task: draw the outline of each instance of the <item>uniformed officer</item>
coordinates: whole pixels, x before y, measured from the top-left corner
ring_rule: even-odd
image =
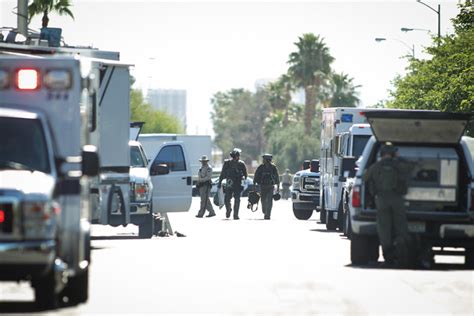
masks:
[[[292,177],[289,169],[286,169],[284,173],[283,173],[281,177],[282,189],[282,198],[286,200],[290,198],[290,189]]]
[[[209,158],[204,154],[199,161],[203,164],[199,170],[198,174],[198,178],[196,186],[199,188],[199,192],[201,201],[200,205],[200,209],[196,217],[201,218],[203,217],[206,210],[210,213],[205,217],[212,217],[216,215],[213,208],[212,204],[209,198],[209,194],[212,184],[211,180],[212,176],[212,167],[208,164]]]
[[[273,196],[275,185],[278,193],[279,191],[279,184],[280,184],[278,171],[276,167],[272,162],[272,155],[267,153],[262,156],[264,162],[256,169],[254,180],[260,187],[261,196],[262,210],[264,214],[264,219],[269,220],[271,216],[271,213],[273,201]]]
[[[231,159],[225,160],[219,179],[218,187],[220,188],[224,179],[226,179],[226,182],[224,190],[225,195],[224,200],[225,205],[226,209],[226,218],[230,218],[232,212],[231,203],[231,199],[234,198],[234,209],[233,218],[238,221],[239,217],[240,197],[243,189],[242,184],[242,180],[247,178],[247,170],[244,162],[240,160],[240,156],[241,150],[238,148],[234,148],[230,153]]]
[[[407,182],[412,166],[407,162],[397,157],[397,149],[390,143],[385,143],[380,150],[381,159],[368,168],[364,175],[364,180],[367,184],[370,195],[375,198],[375,203],[377,210],[377,230],[383,253],[385,264],[390,265],[407,266],[409,259],[409,239],[408,226],[406,216],[406,209],[403,196],[407,193]]]

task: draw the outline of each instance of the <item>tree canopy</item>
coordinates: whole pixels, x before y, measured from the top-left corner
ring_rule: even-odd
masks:
[[[67,15],[74,19],[74,16],[71,10],[72,4],[71,0],[35,0],[28,6],[29,18],[30,21],[35,15],[43,14],[42,21],[42,27],[48,27],[49,19],[49,13],[55,12],[60,15]]]
[[[460,5],[460,13],[453,21],[455,33],[441,38],[432,46],[425,49],[433,58],[426,60],[411,59],[406,76],[397,76],[394,81],[394,89],[390,92],[393,99],[388,102],[388,106],[394,108],[419,109],[425,109],[456,112],[474,113],[474,10],[471,2]],[[471,123],[467,133],[474,137],[474,123]]]

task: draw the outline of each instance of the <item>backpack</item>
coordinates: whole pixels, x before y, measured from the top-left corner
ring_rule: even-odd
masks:
[[[248,208],[253,212],[257,211],[258,209],[258,203],[260,199],[260,194],[256,191],[250,191],[248,197],[248,203],[247,208]],[[252,207],[256,204],[257,205],[255,209]]]
[[[408,180],[406,176],[397,168],[396,161],[382,162],[378,171],[379,171],[375,178],[376,191],[381,192],[395,192],[403,195],[408,192]]]

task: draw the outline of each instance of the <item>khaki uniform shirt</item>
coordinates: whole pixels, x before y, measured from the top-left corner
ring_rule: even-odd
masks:
[[[210,181],[212,177],[212,168],[209,164],[205,164],[199,169],[198,176],[198,182],[202,183],[203,182]]]

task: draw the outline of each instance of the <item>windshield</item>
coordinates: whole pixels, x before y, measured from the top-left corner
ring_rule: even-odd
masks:
[[[18,118],[2,117],[0,120],[0,143],[0,169],[16,169],[35,170],[50,173],[50,167],[47,147],[42,126],[39,120]]]
[[[132,146],[131,149],[131,155],[130,159],[131,163],[131,167],[141,167],[145,168],[146,166],[144,158],[141,153],[140,149],[136,146]]]
[[[352,140],[353,144],[352,156],[356,158],[356,159],[361,156],[366,145],[371,135],[355,135]]]

